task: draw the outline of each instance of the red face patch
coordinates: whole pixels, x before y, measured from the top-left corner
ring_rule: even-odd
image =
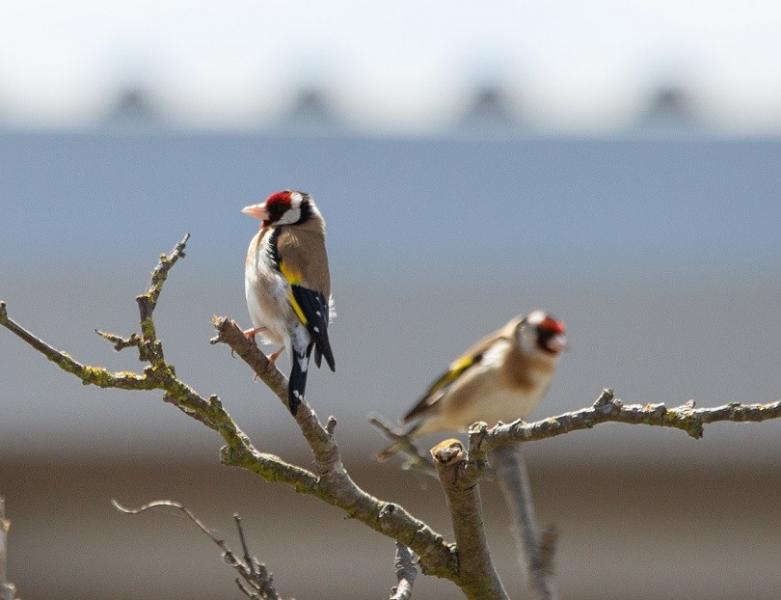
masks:
[[[563,322],[555,319],[550,316],[546,316],[543,320],[539,325],[539,329],[545,331],[557,334],[565,334],[565,326]]]
[[[291,208],[291,193],[289,190],[285,190],[271,194],[265,201],[264,205],[268,215],[268,219],[263,222],[264,226],[275,223]]]
[[[275,206],[282,206],[286,209],[290,207],[291,201],[291,192],[287,190],[272,193],[266,200],[264,204],[268,210]]]

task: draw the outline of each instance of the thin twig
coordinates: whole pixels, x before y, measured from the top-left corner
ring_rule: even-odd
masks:
[[[325,426],[325,430],[329,435],[333,436],[334,434],[338,423],[335,417],[333,415],[329,416]]]
[[[11,523],[5,516],[5,500],[3,496],[0,496],[0,600],[14,600],[16,597],[16,589],[14,584],[10,583],[7,579],[7,538]]]
[[[493,450],[489,456],[495,468],[498,482],[506,502],[514,535],[518,549],[518,560],[525,573],[527,582],[535,600],[556,600],[558,596],[553,569],[556,535],[555,528],[548,528],[541,537],[538,533],[538,529],[527,468],[519,447],[514,446],[503,446]]]
[[[95,333],[109,342],[113,344],[115,351],[120,351],[129,347],[140,347],[142,340],[135,331],[129,337],[124,338],[115,334],[95,329]]]
[[[206,526],[193,512],[181,503],[173,500],[156,500],[145,504],[135,509],[125,507],[112,498],[111,503],[118,511],[131,515],[137,515],[157,507],[169,507],[178,510],[188,518],[210,539],[222,550],[225,562],[236,570],[239,576],[236,580],[237,585],[247,597],[260,600],[281,600],[273,585],[273,578],[264,564],[260,563],[249,552],[239,516],[234,514],[245,559],[238,558],[222,537],[218,536],[215,531]]]
[[[411,552],[407,546],[396,542],[395,546],[394,567],[397,580],[397,585],[393,587],[389,600],[410,600],[412,596],[413,586],[417,573],[414,553]]]
[[[377,454],[375,458],[379,462],[383,462],[398,452],[402,452],[408,457],[403,466],[404,469],[414,469],[433,477],[437,477],[437,472],[430,458],[412,441],[411,437],[393,425],[381,415],[376,413],[369,416],[369,423],[379,430],[386,438],[393,442],[391,446]]]
[[[175,246],[169,254],[161,254],[158,263],[151,274],[150,283],[147,291],[137,296],[136,299],[139,309],[142,342],[139,346],[139,359],[151,362],[153,367],[166,367],[162,345],[157,338],[155,325],[152,317],[168,273],[178,260],[185,257],[185,248],[190,236],[188,232]]]

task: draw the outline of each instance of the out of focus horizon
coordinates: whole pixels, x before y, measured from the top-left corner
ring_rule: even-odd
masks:
[[[374,135],[435,135],[450,132],[513,135],[620,135],[677,133],[772,137],[781,133],[781,80],[776,61],[781,52],[781,6],[773,2],[646,2],[493,2],[489,5],[457,5],[439,0],[422,4],[408,1],[368,6],[356,0],[336,0],[323,7],[307,2],[149,2],[79,0],[66,3],[36,1],[6,4],[0,14],[0,129],[182,129],[235,131],[316,130]]]

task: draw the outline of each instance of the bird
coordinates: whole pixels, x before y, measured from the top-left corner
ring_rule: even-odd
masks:
[[[252,342],[259,333],[263,343],[280,346],[267,357],[272,366],[284,349],[292,357],[288,389],[288,408],[294,416],[304,397],[311,355],[314,350],[314,363],[320,368],[323,357],[331,370],[335,371],[335,361],[328,334],[328,327],[334,315],[328,261],[325,242],[325,222],[311,195],[301,191],[286,189],[269,195],[264,202],[244,207],[240,212],[261,221],[259,230],[250,241],[245,262],[245,291],[248,308],[253,327],[244,331],[244,335]]]
[[[516,316],[499,329],[487,335],[450,364],[449,368],[431,383],[417,403],[403,416],[403,422],[410,424],[404,435],[409,439],[440,431],[465,431],[473,422],[484,421],[490,425],[526,418],[538,405],[547,393],[558,365],[561,353],[568,347],[564,322],[541,310],[535,310],[523,316]],[[399,447],[395,443],[377,455],[382,459],[387,459],[398,451]]]

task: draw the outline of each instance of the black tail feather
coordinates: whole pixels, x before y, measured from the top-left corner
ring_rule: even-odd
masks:
[[[332,372],[335,371],[335,362],[327,332],[318,340],[317,349],[318,353],[322,353],[328,365]],[[316,363],[319,368],[320,366],[320,362],[316,357]]]
[[[310,356],[312,351],[311,343],[307,348],[305,353],[301,354],[295,351],[292,352],[292,365],[288,387],[288,392],[289,410],[294,417],[300,404],[304,400]]]
[[[315,363],[318,368],[322,367],[321,366],[322,353],[320,349],[319,345],[315,345],[314,354]]]

